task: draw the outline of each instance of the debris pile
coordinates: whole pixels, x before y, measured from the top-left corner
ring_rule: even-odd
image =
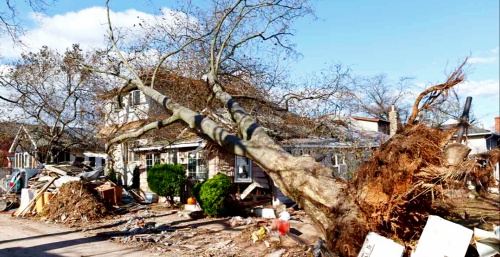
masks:
[[[105,216],[108,210],[100,197],[98,197],[95,191],[91,191],[82,181],[73,181],[64,184],[59,190],[57,194],[47,204],[40,215],[50,220],[67,221],[74,221],[81,220],[86,221],[95,220]]]

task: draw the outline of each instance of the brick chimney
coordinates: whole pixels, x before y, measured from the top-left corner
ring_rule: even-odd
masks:
[[[398,126],[398,115],[395,106],[391,106],[391,109],[389,113],[389,124],[390,122],[389,129],[389,133],[390,137],[394,136],[396,134]]]
[[[495,117],[495,131],[498,133],[500,133],[500,117]]]

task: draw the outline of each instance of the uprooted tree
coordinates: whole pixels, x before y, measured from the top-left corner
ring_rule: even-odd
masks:
[[[447,132],[428,128],[418,123],[418,114],[440,102],[446,96],[449,89],[464,80],[464,61],[444,83],[430,88],[418,96],[406,129],[381,147],[372,159],[360,168],[353,183],[333,178],[332,171],[308,156],[296,157],[286,152],[226,90],[227,82],[236,76],[247,83],[267,82],[261,75],[270,67],[263,64],[282,48],[288,55],[294,51],[288,39],[292,32],[290,26],[294,20],[312,13],[310,3],[305,0],[227,0],[210,2],[201,9],[190,4],[179,7],[180,12],[167,21],[160,15],[157,20],[141,23],[146,35],[135,48],[118,47],[123,38],[113,26],[107,1],[110,47],[84,66],[98,74],[122,78],[124,84],[118,90],[119,95],[138,89],[159,104],[170,115],[166,118],[146,125],[137,131],[121,135],[109,141],[105,148],[109,150],[111,145],[141,136],[149,131],[162,128],[178,122],[186,123],[191,129],[207,136],[215,143],[233,153],[250,158],[263,168],[283,193],[299,203],[323,234],[329,249],[344,256],[355,256],[360,248],[367,232],[373,230],[390,237],[396,237],[405,242],[410,239],[409,235],[422,229],[405,219],[410,218],[416,222],[422,222],[431,205],[425,201],[436,182],[443,179],[448,171],[441,153],[451,134]],[[155,89],[157,77],[162,70],[174,70],[185,76],[203,76],[211,93],[206,100],[207,109],[197,112],[178,103],[175,99],[191,95],[164,95]],[[207,114],[215,101],[226,109],[234,124],[236,133],[231,133]],[[305,98],[322,99],[333,95],[321,95],[326,90],[321,90],[316,95],[307,97],[297,92],[285,95],[277,102],[270,102],[274,107],[288,109],[291,103],[297,103]],[[253,100],[266,102],[271,100],[253,96]],[[252,99],[252,95],[241,98]]]

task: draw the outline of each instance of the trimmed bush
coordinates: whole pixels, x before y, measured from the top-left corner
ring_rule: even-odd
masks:
[[[172,202],[174,196],[180,195],[181,191],[186,183],[186,172],[185,168],[181,165],[161,164],[157,164],[148,171],[147,176],[147,180],[149,188],[155,193],[160,196],[165,196],[170,203]]]
[[[231,181],[223,174],[219,174],[203,183],[199,183],[194,186],[193,190],[193,194],[200,204],[206,214],[213,217],[219,217],[224,216],[228,213],[226,207],[227,197],[229,196],[231,185]]]

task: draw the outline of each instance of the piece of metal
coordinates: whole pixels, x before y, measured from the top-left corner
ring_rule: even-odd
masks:
[[[464,134],[469,124],[468,121],[469,117],[469,113],[471,105],[472,97],[470,97],[470,96],[466,98],[466,101],[462,115],[460,119],[459,128],[457,135],[457,139],[456,142],[458,143],[462,143]]]

